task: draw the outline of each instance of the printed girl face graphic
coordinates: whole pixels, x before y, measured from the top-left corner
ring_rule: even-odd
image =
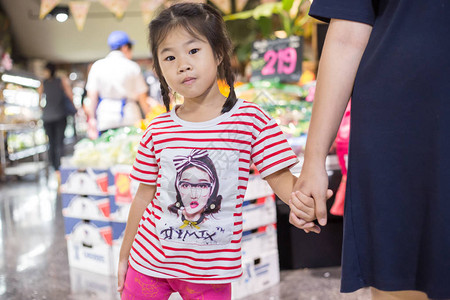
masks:
[[[185,99],[193,99],[206,96],[211,89],[216,84],[217,76],[217,67],[220,62],[216,57],[211,47],[206,38],[200,35],[194,36],[182,27],[178,26],[169,32],[162,42],[158,45],[158,59],[161,70],[164,77],[171,89],[184,96]]]
[[[200,224],[208,220],[208,217],[219,212],[221,208],[222,196],[218,194],[219,188],[219,183],[217,171],[212,160],[210,159],[206,150],[194,149],[184,155],[177,155],[173,157],[173,162],[177,174],[175,180],[176,199],[174,203],[168,206],[169,211],[181,217],[182,224],[179,228],[183,229],[189,226],[189,229],[200,229]]]
[[[207,172],[197,167],[190,167],[183,171],[178,184],[178,188],[180,193],[184,208],[184,212],[183,213],[188,220],[198,220],[207,203],[212,191],[212,184],[211,179]]]

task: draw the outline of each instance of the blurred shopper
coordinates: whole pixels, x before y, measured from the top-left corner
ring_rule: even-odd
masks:
[[[363,287],[371,287],[373,299],[450,299],[450,184],[450,96],[450,60],[448,56],[450,52],[450,1],[437,0],[430,3],[418,0],[383,1],[379,0],[314,0],[309,14],[330,23],[320,62],[312,116],[301,174],[295,188],[315,199],[316,215],[321,225],[326,225],[327,217],[325,194],[329,183],[324,161],[334,139],[347,104],[351,95],[351,130],[344,218],[344,236],[341,292],[352,292]]]
[[[66,126],[66,120],[67,114],[65,101],[73,101],[73,93],[67,78],[60,78],[56,77],[56,67],[53,63],[48,63],[45,68],[44,73],[45,79],[39,90],[40,94],[45,96],[45,103],[42,116],[45,131],[48,137],[49,145],[49,156],[50,162],[55,171],[59,172],[59,168],[61,163],[61,158],[64,153],[64,134]]]
[[[113,31],[108,38],[108,44],[111,51],[106,57],[95,62],[92,66],[89,73],[86,88],[90,103],[88,111],[89,123],[89,128],[88,135],[92,138],[96,138],[98,134],[110,129],[131,125],[142,118],[142,113],[147,114],[149,110],[147,99],[147,94],[148,88],[138,64],[131,60],[132,56],[132,47],[133,43],[125,32],[121,31]]]

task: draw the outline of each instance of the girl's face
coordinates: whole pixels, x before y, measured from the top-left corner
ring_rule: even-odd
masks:
[[[158,47],[158,60],[163,75],[170,88],[174,91],[182,95],[186,99],[205,98],[210,92],[213,87],[217,88],[217,66],[221,63],[215,56],[211,47],[206,38],[203,37],[197,38],[181,27],[176,27],[168,33]]]
[[[187,219],[193,221],[197,220],[205,207],[210,196],[212,191],[212,183],[210,178],[208,174],[204,171],[199,168],[195,167],[190,167],[183,172],[178,183],[178,187],[185,210],[184,214]]]

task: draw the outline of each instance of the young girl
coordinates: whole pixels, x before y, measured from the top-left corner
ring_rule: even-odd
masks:
[[[163,10],[150,24],[150,43],[155,63],[155,69],[160,80],[163,99],[168,111],[153,120],[143,135],[130,178],[141,182],[131,207],[120,255],[118,278],[118,291],[122,293],[122,299],[166,299],[174,292],[179,292],[184,299],[231,299],[231,283],[242,275],[241,265],[242,205],[252,161],[282,201],[288,202],[296,179],[288,169],[297,163],[297,159],[275,121],[256,105],[236,98],[233,87],[234,79],[230,63],[231,43],[226,31],[222,17],[216,10],[205,4],[182,3]],[[305,227],[301,218],[314,217],[312,199],[298,194],[292,197],[291,222],[300,222],[304,228],[315,230],[314,222]],[[184,103],[169,111],[170,91],[178,93],[184,97]],[[219,92],[217,78],[225,79],[230,87],[230,94],[226,98]]]

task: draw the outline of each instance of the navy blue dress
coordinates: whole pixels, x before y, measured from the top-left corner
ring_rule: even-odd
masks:
[[[352,112],[348,180],[344,221],[344,236],[341,292],[351,292],[366,286],[372,286],[385,291],[404,290],[419,290],[427,293],[430,298],[450,298],[450,0],[314,0],[309,15],[325,21],[331,18],[351,20],[372,25],[373,30],[356,76],[352,99]]]

